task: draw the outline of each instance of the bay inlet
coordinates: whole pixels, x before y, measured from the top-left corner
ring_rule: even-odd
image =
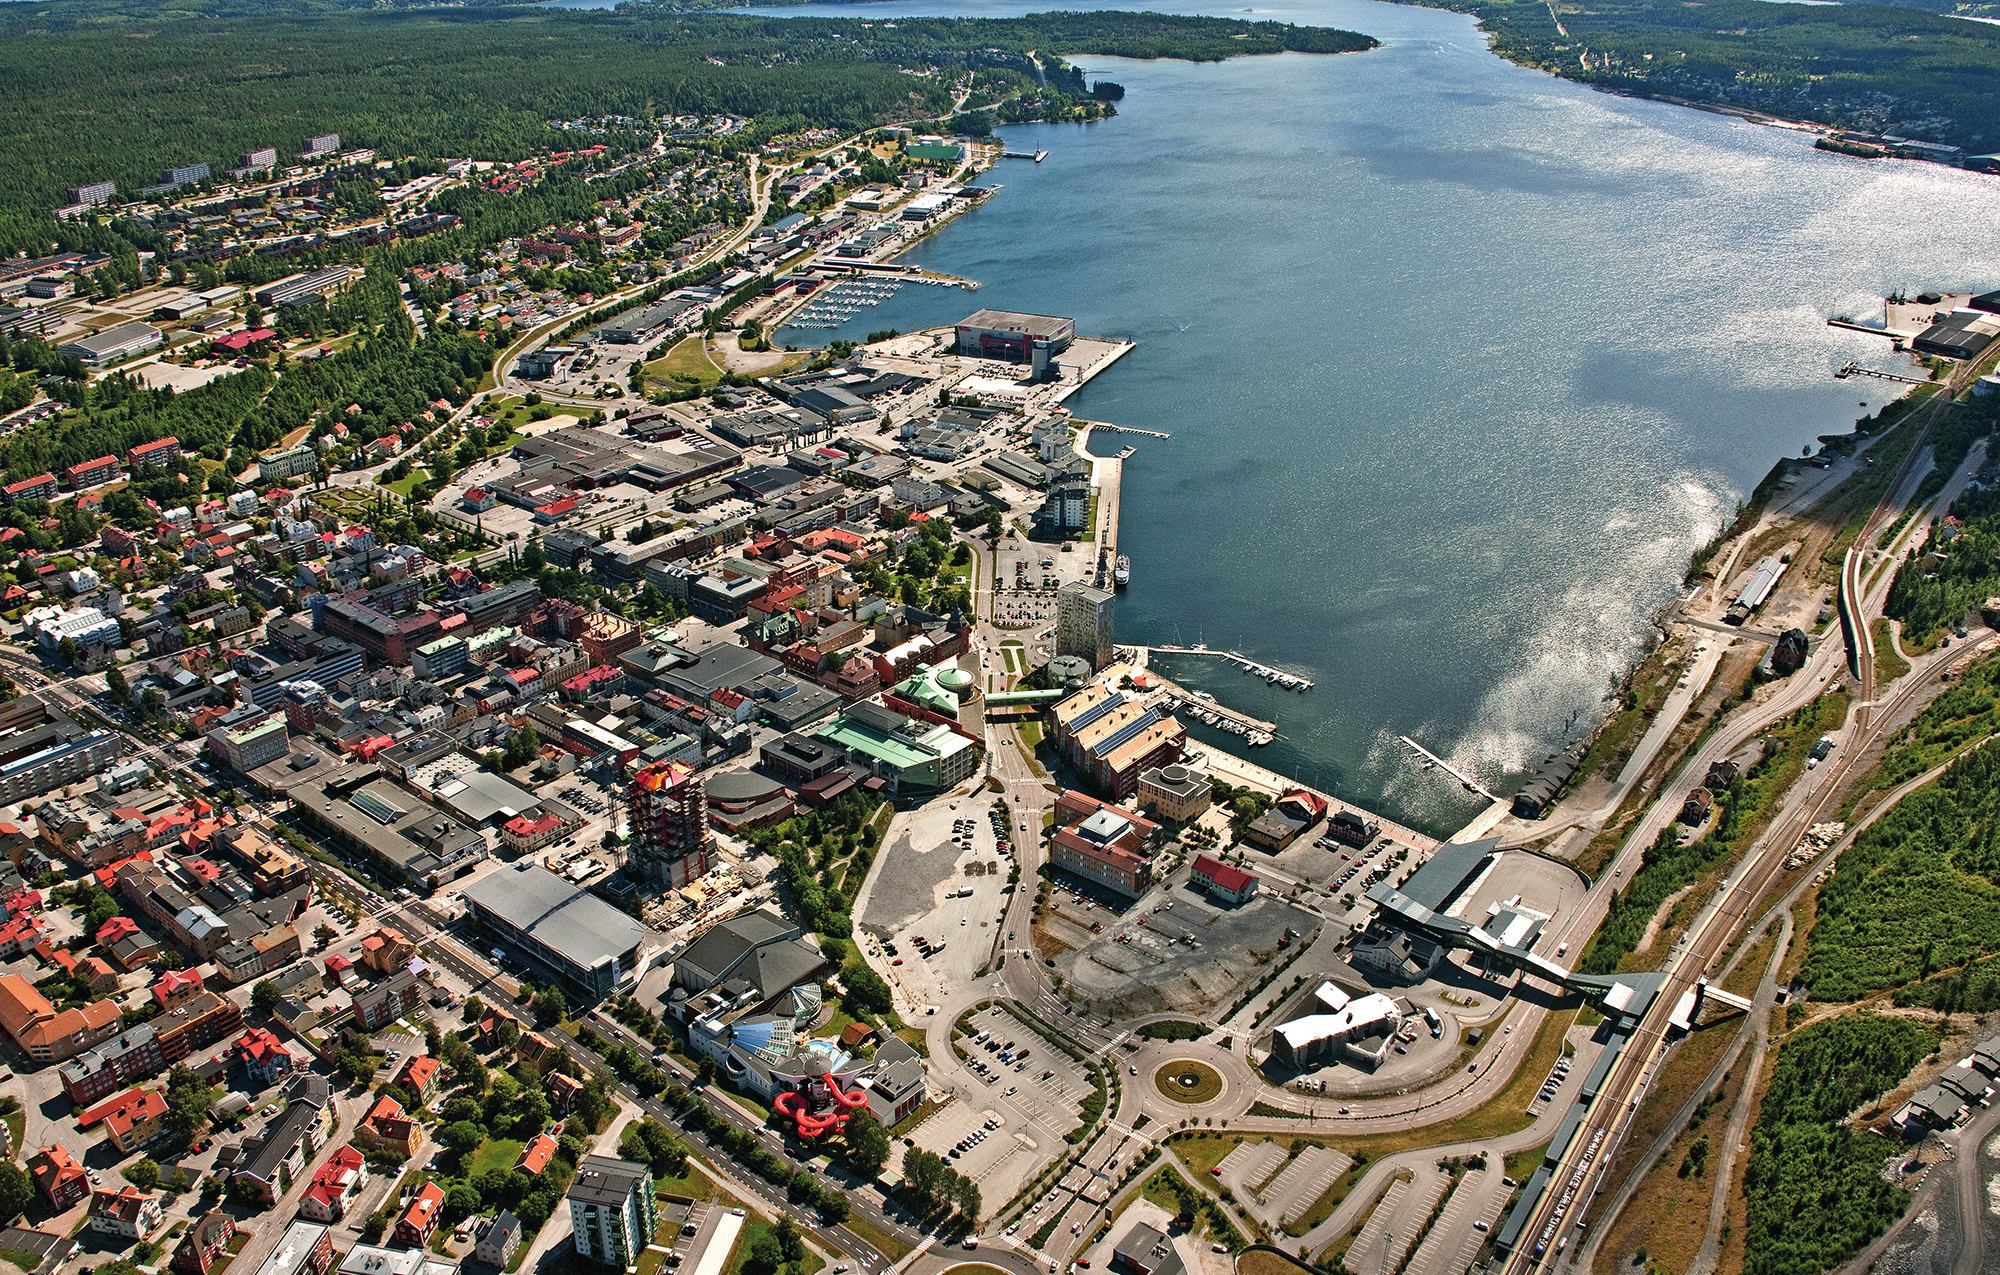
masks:
[[[1886,290],[2000,286],[1982,243],[2000,208],[2000,181],[1927,165],[1870,163],[1812,150],[1811,136],[1663,104],[1609,96],[1504,62],[1463,15],[1356,0],[1256,6],[1257,17],[1367,31],[1385,47],[1336,57],[1290,54],[1201,65],[1077,58],[1091,73],[1126,86],[1118,117],[1097,124],[1006,127],[1009,149],[1050,152],[1045,163],[1004,161],[984,179],[1004,189],[902,258],[984,283],[979,294],[910,287],[837,330],[784,334],[802,344],[950,323],[975,306],[1075,316],[1079,332],[1138,342],[1131,354],[1069,401],[1080,416],[1166,431],[1125,464],[1121,542],[1134,574],[1118,605],[1121,641],[1221,646],[1313,679],[1312,695],[1290,694],[1214,660],[1169,663],[1174,677],[1277,724],[1285,737],[1255,759],[1431,833],[1452,831],[1476,805],[1452,779],[1415,768],[1396,738],[1406,733],[1504,793],[1544,754],[1601,718],[1606,690],[1640,654],[1687,558],[1772,465],[1884,404],[1895,388],[1832,379],[1842,363],[1895,367],[1881,341],[1826,327],[1828,315],[1868,313]],[[885,4],[754,11],[860,17],[1035,12],[1031,4]]]

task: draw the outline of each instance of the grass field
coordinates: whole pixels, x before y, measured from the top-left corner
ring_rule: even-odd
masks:
[[[1262,1250],[1245,1251],[1238,1257],[1236,1267],[1238,1275],[1302,1275],[1312,1269],[1281,1253]]]
[[[910,1246],[858,1214],[852,1214],[843,1225],[858,1238],[875,1248],[884,1255],[887,1262],[892,1264],[900,1261],[912,1251]]]
[[[691,1159],[681,1174],[670,1178],[655,1178],[656,1195],[676,1195],[698,1200],[708,1199],[714,1191],[714,1183]]]
[[[466,1164],[464,1176],[469,1179],[489,1170],[505,1171],[512,1168],[519,1159],[524,1142],[514,1139],[488,1139],[477,1148]]]
[[[1212,1066],[1192,1060],[1177,1060],[1163,1065],[1155,1072],[1154,1083],[1160,1093],[1175,1101],[1188,1104],[1198,1104],[1211,1101],[1221,1093],[1223,1085],[1220,1075]],[[1182,1083],[1185,1077],[1190,1083]]]
[[[759,1221],[747,1224],[740,1232],[724,1269],[724,1275],[739,1275],[749,1258],[752,1243],[763,1233],[775,1233],[775,1225]],[[802,1259],[797,1263],[786,1268],[802,1275],[813,1275],[825,1266],[824,1259],[809,1246]]]
[[[646,378],[667,379],[675,377],[694,377],[706,388],[718,383],[724,373],[708,357],[705,347],[705,334],[695,333],[674,346],[661,358],[645,365],[643,371]]]
[[[1890,620],[1879,616],[1874,622],[1872,630],[1878,684],[1885,685],[1900,678],[1909,671],[1910,665],[1898,652],[1892,633]]]

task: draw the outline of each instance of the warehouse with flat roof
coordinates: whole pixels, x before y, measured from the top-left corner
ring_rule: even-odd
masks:
[[[623,912],[579,890],[536,864],[520,863],[491,872],[460,892],[475,917],[489,930],[562,978],[565,983],[594,1002],[633,984],[646,967],[649,931]]]
[[[148,323],[135,321],[112,327],[60,347],[59,353],[76,357],[89,367],[103,367],[158,347],[163,341],[162,330]]]
[[[983,309],[956,324],[956,349],[960,355],[1040,364],[1069,348],[1075,339],[1074,319]]]

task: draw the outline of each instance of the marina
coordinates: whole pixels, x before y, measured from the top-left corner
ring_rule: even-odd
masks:
[[[1180,714],[1211,728],[1241,737],[1250,747],[1264,746],[1280,738],[1275,723],[1256,718],[1247,713],[1224,706],[1212,694],[1183,687],[1150,665],[1150,656],[1167,648],[1143,647],[1129,648],[1129,656],[1135,667],[1145,670],[1166,694],[1160,706],[1166,712]],[[1128,648],[1120,647],[1121,653],[1128,653]]]
[[[875,277],[849,277],[825,289],[786,320],[783,326],[797,328],[833,328],[861,310],[879,305],[900,291],[903,281],[898,279]]]
[[[1268,684],[1302,693],[1313,688],[1314,683],[1311,679],[1258,663],[1236,652],[1212,649],[1202,643],[1191,647],[1157,645],[1147,648],[1152,653],[1166,655],[1195,655],[1221,657],[1242,666],[1242,671],[1262,678]]]

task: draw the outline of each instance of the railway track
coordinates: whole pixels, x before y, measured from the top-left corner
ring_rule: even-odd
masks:
[[[1960,391],[1978,372],[1974,363],[1959,367],[1935,401],[1918,409],[1921,416],[1909,449],[1843,560],[1839,588],[1839,609],[1855,697],[1846,742],[1828,765],[1809,772],[1788,797],[1772,825],[1671,952],[1664,968],[1667,978],[1605,1082],[1591,1114],[1560,1158],[1550,1181],[1562,1187],[1547,1191],[1520,1232],[1521,1240],[1501,1268],[1510,1275],[1553,1270],[1560,1265],[1572,1234],[1587,1222],[1619,1143],[1626,1137],[1669,1046],[1669,1020],[1679,999],[1715,968],[1805,831],[1836,803],[1879,730],[1937,677],[1980,651],[1991,649],[1993,640],[1968,647],[1901,685],[1885,703],[1877,704],[1867,569],[1870,544],[1910,503],[1902,496],[1930,433]]]

